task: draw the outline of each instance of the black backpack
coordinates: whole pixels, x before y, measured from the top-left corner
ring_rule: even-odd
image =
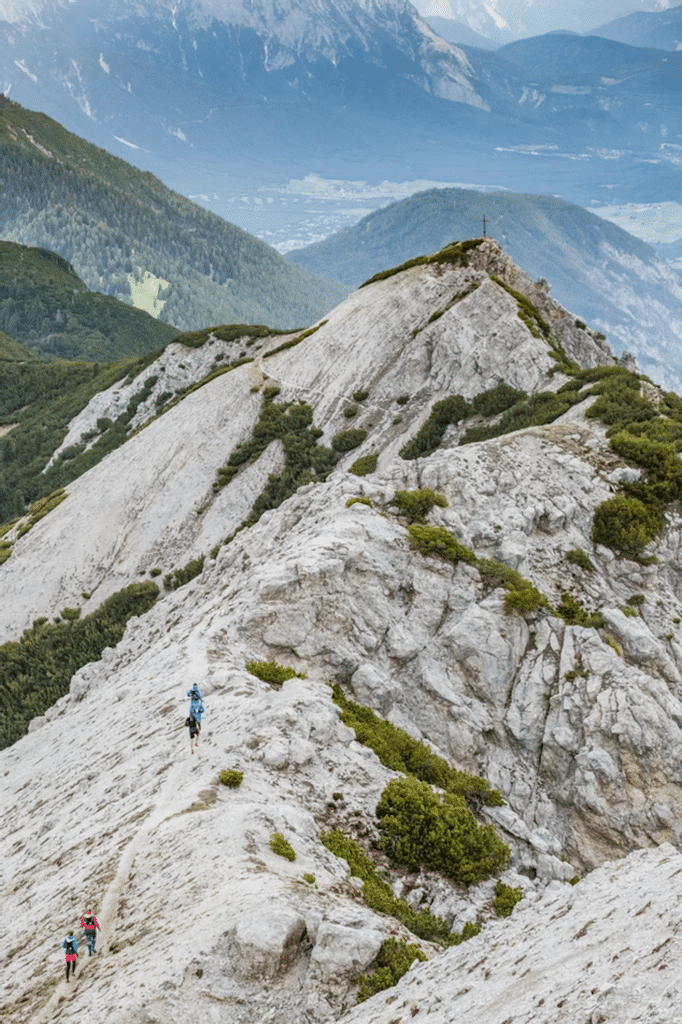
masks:
[[[65,950],[67,955],[75,954],[75,948],[72,941],[67,938],[65,941]]]
[[[83,919],[84,921],[84,927],[91,927],[93,926],[94,920],[92,915],[85,915]]]

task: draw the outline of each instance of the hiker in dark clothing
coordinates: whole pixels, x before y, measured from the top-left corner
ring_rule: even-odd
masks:
[[[71,930],[61,944],[65,951],[66,973],[66,980],[68,983],[70,968],[75,978],[76,965],[78,954],[78,943]]]
[[[100,927],[96,917],[89,908],[87,909],[80,922],[80,926],[84,931],[84,937],[87,943],[89,956],[96,952],[95,948],[96,942],[97,931]]]
[[[190,742],[190,750],[193,755],[195,744],[198,748],[200,726],[195,716],[190,711],[190,715],[186,718],[185,726],[189,728]]]
[[[190,699],[189,717],[185,724],[189,727],[189,719],[193,718],[195,722],[196,740],[196,746],[198,746],[201,729],[201,717],[205,712],[199,687],[195,684],[186,694]],[[190,737],[192,740],[192,728],[190,728]]]

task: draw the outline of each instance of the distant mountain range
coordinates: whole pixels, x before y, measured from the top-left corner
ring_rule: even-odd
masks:
[[[492,193],[485,195],[473,190],[447,189],[423,192],[370,214],[358,223],[317,244],[290,252],[289,259],[314,272],[322,268],[353,288],[387,266],[396,265],[421,254],[434,252],[453,240],[479,236],[486,226],[487,233],[496,238],[530,276],[551,279],[555,298],[590,327],[606,334],[617,351],[629,350],[636,355],[639,365],[659,383],[677,387],[682,378],[682,283],[678,274],[647,245],[605,220],[577,206],[551,196]]]
[[[496,49],[501,43],[476,31],[464,22],[440,16],[431,16],[423,18],[441,37],[457,45],[465,45],[475,46],[485,49]]]
[[[415,0],[415,5],[428,20],[435,15],[460,21],[499,44],[518,38],[560,30],[568,30],[592,35],[596,23],[623,18],[635,12],[665,12],[676,4],[676,0],[560,0],[497,0]]]
[[[654,47],[671,51],[679,50],[682,46],[682,4],[663,11],[636,11],[594,29],[592,34],[601,36],[635,46]]]
[[[0,97],[0,238],[54,251],[70,263],[88,288],[145,305],[162,320],[184,330],[228,322],[267,322],[274,327],[294,327],[311,324],[346,294],[334,283],[298,270],[267,245],[167,189],[160,181],[68,132],[54,121]]]
[[[270,215],[263,189],[280,189],[312,172],[333,179],[454,181],[556,194],[587,204],[607,191],[610,202],[677,194],[680,176],[672,148],[682,136],[678,69],[649,54],[644,72],[639,51],[630,55],[637,68],[636,78],[623,73],[628,54],[616,60],[605,41],[587,45],[568,62],[554,59],[573,37],[546,35],[532,43],[538,52],[527,65],[513,49],[494,54],[470,45],[456,46],[439,37],[406,0],[321,0],[315,4],[234,1],[227,8],[213,0],[154,0],[143,7],[131,0],[113,0],[104,8],[93,0],[18,0],[4,8],[0,25],[0,85],[24,105],[40,109],[98,145],[131,158],[185,194],[197,196],[211,209],[261,233]],[[549,7],[534,5],[532,31],[543,23],[534,16]],[[603,13],[621,13],[618,4],[599,8]],[[483,35],[468,16],[458,20]],[[470,2],[467,14],[483,8]]]

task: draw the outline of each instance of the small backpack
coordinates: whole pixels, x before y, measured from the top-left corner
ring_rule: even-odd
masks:
[[[75,948],[72,941],[67,938],[65,941],[65,950],[67,955],[75,954]]]
[[[94,923],[94,919],[92,915],[87,915],[83,917],[84,923],[84,927],[92,927]]]

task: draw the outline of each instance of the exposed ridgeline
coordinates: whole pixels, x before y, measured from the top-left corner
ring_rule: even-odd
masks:
[[[67,260],[90,289],[130,301],[141,289],[153,287],[160,319],[181,329],[194,329],[219,321],[269,322],[280,328],[307,325],[340,300],[347,290],[323,278],[295,269],[264,243],[166,188],[159,180],[69,132],[53,120],[0,96],[0,235],[8,240],[55,251]]]
[[[459,995],[469,1009],[495,987],[490,1020],[506,1019],[504,978],[520,979],[514,1006],[537,1024],[555,1024],[562,999],[574,1020],[596,1015],[629,1022],[647,1000],[663,1010],[647,1022],[675,1020],[667,1002],[682,921],[679,886],[682,696],[680,541],[682,401],[617,363],[606,344],[518,269],[494,241],[473,239],[378,276],[305,332],[275,338],[264,329],[221,329],[173,341],[160,358],[96,395],[72,422],[63,444],[98,445],[122,408],[127,432],[120,446],[4,531],[0,625],[3,715],[35,714],[43,687],[34,652],[53,646],[83,660],[71,680],[44,679],[63,694],[3,753],[2,916],[0,935],[11,964],[1,997],[10,1024],[72,1024],[93,1004],[108,1024],[212,1018],[223,1024],[337,1021],[357,999],[397,980],[409,963],[426,955],[392,993],[378,992],[352,1019],[390,1021],[430,1011],[448,1020],[437,999]],[[103,923],[100,953],[67,992],[56,939],[89,898]],[[185,692],[198,681],[206,709],[199,755],[187,751]],[[97,654],[99,622],[121,640]],[[135,600],[144,612],[126,622]]]
[[[423,191],[372,213],[355,224],[318,243],[290,252],[287,258],[312,272],[324,272],[353,287],[383,268],[440,248],[453,238],[479,233],[485,221],[488,231],[529,275],[543,277],[551,282],[553,295],[583,320],[606,335],[616,351],[631,351],[644,371],[662,385],[677,388],[682,384],[682,287],[678,274],[648,245],[590,211],[555,196],[500,192],[484,194],[478,191],[452,188]]]

